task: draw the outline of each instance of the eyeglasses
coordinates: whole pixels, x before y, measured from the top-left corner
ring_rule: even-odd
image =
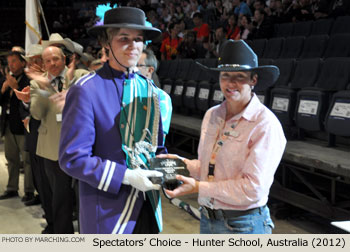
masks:
[[[151,67],[149,65],[139,64],[135,65],[140,68],[141,67]]]

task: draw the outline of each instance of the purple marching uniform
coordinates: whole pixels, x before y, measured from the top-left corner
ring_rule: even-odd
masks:
[[[101,69],[80,79],[68,92],[63,114],[59,156],[60,167],[69,175],[79,180],[80,206],[80,233],[132,233],[140,211],[146,195],[129,185],[122,184],[126,168],[126,156],[122,149],[122,139],[119,127],[125,127],[124,123],[120,125],[121,104],[123,93],[123,84],[126,77],[124,73],[114,70],[106,62]],[[163,142],[162,120],[159,120],[158,143],[157,153],[166,152]],[[135,78],[136,74],[130,73],[129,79]],[[110,76],[114,76],[117,88],[113,82]],[[147,80],[137,76],[139,80]]]

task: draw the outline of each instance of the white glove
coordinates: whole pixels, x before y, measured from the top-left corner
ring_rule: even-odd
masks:
[[[143,192],[151,190],[158,190],[162,187],[158,184],[154,184],[147,178],[150,177],[162,177],[163,175],[162,173],[154,170],[146,170],[139,168],[135,168],[137,169],[127,169],[124,176],[122,183],[126,185],[130,185]]]

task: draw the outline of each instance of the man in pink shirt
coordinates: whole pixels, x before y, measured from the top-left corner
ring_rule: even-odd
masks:
[[[200,233],[251,233],[256,234],[271,233],[274,226],[267,205],[269,191],[274,179],[274,175],[282,157],[286,144],[286,140],[280,123],[274,114],[262,104],[254,93],[253,88],[257,84],[263,88],[272,85],[279,76],[279,69],[275,66],[258,66],[257,57],[250,47],[242,40],[229,40],[224,44],[220,55],[218,67],[206,69],[220,72],[220,86],[225,98],[223,103],[211,108],[206,112],[202,124],[200,141],[198,149],[198,160],[188,160],[175,155],[162,155],[158,157],[181,158],[186,164],[191,176],[187,177],[177,175],[177,179],[184,183],[173,191],[165,190],[170,197],[176,197],[192,193],[198,193],[198,202],[202,207],[200,229]]]

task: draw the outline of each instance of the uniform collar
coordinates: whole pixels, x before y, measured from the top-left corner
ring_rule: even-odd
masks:
[[[126,76],[124,72],[120,71],[119,71],[115,69],[110,66],[108,60],[103,66],[102,68],[98,70],[98,74],[105,79],[112,79],[112,77],[115,78],[122,79],[126,79]],[[135,73],[130,73],[129,75],[129,79],[133,78],[135,77]]]

